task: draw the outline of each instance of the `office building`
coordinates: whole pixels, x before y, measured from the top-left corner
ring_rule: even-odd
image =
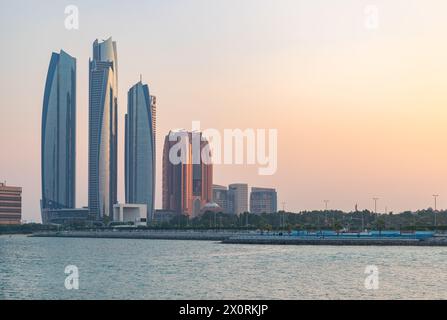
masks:
[[[206,204],[212,201],[212,190],[213,168],[211,162],[207,163],[199,156],[193,156],[202,154],[203,149],[209,147],[207,140],[203,138],[202,133],[198,132],[188,132],[184,130],[173,130],[166,136],[164,145],[163,156],[163,209],[172,211],[192,217],[200,215],[202,207]],[[170,155],[171,150],[178,150],[174,152],[183,159],[177,163],[171,162]],[[194,141],[200,141],[196,150],[193,149]]]
[[[6,225],[19,224],[21,223],[22,205],[22,188],[20,187],[7,186],[5,182],[0,182],[0,225]]]
[[[76,169],[76,60],[61,49],[60,53],[52,53],[46,80],[43,103],[41,139],[41,178],[42,190],[41,207],[42,211],[48,209],[75,208]]]
[[[241,183],[237,183],[229,185],[228,196],[228,213],[239,214],[243,213],[248,212],[248,185]]]
[[[275,189],[269,188],[257,188],[253,187],[251,190],[250,199],[250,213],[256,214],[269,213],[277,213],[277,193]]]
[[[89,62],[89,147],[88,164],[89,168],[88,177],[88,204],[92,217],[101,220],[105,218],[112,219],[113,215],[113,206],[117,201],[117,116],[118,106],[117,102],[118,78],[117,53],[116,43],[110,38],[100,43],[97,39],[93,44],[93,57]]]
[[[89,213],[89,208],[68,208],[58,209],[50,208],[46,208],[42,210],[42,223],[45,224],[71,225],[87,225],[91,224]]]
[[[155,192],[155,165],[156,161],[155,152],[155,97],[149,95],[149,88],[140,81],[129,90],[128,95],[128,108],[125,117],[125,195],[126,203],[131,204],[145,204],[147,209],[146,217],[149,223],[152,219],[154,210]]]

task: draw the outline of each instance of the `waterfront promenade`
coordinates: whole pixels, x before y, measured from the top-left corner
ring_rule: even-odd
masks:
[[[206,230],[201,231],[183,230],[139,230],[93,230],[75,231],[41,232],[30,235],[33,237],[53,237],[76,238],[106,238],[129,239],[147,239],[170,240],[194,240],[217,241],[226,244],[249,244],[272,245],[325,245],[348,246],[447,246],[447,236],[435,236],[431,233],[423,233],[401,234],[395,232],[373,233],[357,233],[343,234],[331,233],[327,234],[321,233],[267,233],[243,231],[228,231]]]
[[[98,230],[76,231],[59,231],[41,232],[35,233],[30,236],[37,237],[54,237],[77,238],[111,238],[134,239],[174,240],[195,240],[218,241],[222,241],[243,233],[236,231],[211,231],[207,230],[201,231],[177,230],[140,230],[136,229],[134,230]]]

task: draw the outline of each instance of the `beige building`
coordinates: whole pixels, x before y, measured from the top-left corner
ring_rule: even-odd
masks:
[[[229,212],[231,212],[238,215],[243,213],[248,212],[248,184],[238,183],[230,184],[228,193],[229,195]]]
[[[21,220],[22,206],[21,201],[22,187],[17,187],[7,186],[6,183],[0,182],[0,225],[5,225],[20,224]]]

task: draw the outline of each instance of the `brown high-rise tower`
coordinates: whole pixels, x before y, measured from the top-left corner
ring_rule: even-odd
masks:
[[[171,131],[166,137],[164,142],[163,159],[163,209],[194,217],[200,214],[200,211],[204,205],[212,201],[212,183],[213,169],[211,163],[206,163],[200,158],[193,162],[193,135],[200,137],[200,152],[194,152],[197,154],[202,154],[203,149],[208,146],[208,141],[202,141],[202,133],[196,132],[188,132],[184,130]],[[182,148],[185,153],[182,163],[172,163],[169,155],[172,147],[178,149]]]

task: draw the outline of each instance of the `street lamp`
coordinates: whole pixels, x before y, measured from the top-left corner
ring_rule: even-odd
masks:
[[[439,196],[438,194],[434,194],[433,196],[434,200],[434,220],[435,232],[437,228],[437,199]]]
[[[328,204],[330,200],[324,200],[325,206],[325,225],[327,224],[328,220],[327,216],[328,210]]]
[[[374,203],[374,212],[377,216],[377,202],[379,199],[378,197],[374,197],[373,199]]]
[[[280,212],[280,225],[283,229],[285,225],[285,219],[286,215],[285,217],[286,210],[285,212],[286,208],[286,202],[282,202],[282,216]]]

